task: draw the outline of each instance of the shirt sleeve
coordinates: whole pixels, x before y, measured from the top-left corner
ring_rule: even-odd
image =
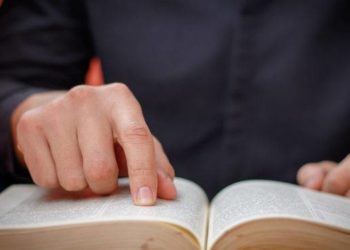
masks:
[[[59,0],[55,1],[47,0],[7,0],[0,8],[0,177],[7,182],[20,182],[30,180],[28,173],[16,161],[13,148],[10,127],[10,117],[17,105],[32,94],[45,91],[70,88],[76,84],[82,83],[89,61],[93,53],[85,15],[83,1]]]

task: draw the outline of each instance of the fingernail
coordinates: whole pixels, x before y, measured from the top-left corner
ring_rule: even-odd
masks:
[[[154,200],[152,190],[147,186],[143,186],[138,189],[137,196],[137,205],[150,205],[154,204]]]

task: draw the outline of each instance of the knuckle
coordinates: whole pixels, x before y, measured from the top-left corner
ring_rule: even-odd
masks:
[[[39,124],[40,126],[37,116],[33,113],[35,112],[28,111],[23,114],[19,120],[17,126],[18,131],[29,132],[30,132],[35,129],[39,128]]]
[[[68,92],[66,96],[67,97],[69,101],[73,102],[75,104],[81,104],[86,102],[90,100],[94,96],[95,92],[92,87],[83,85],[79,85],[79,86],[74,87],[69,91]]]
[[[115,177],[116,173],[116,169],[114,165],[109,163],[105,160],[95,160],[95,161],[91,163],[91,165],[87,167],[87,173],[86,171],[87,178],[93,181],[99,182],[107,180],[109,180]]]
[[[131,92],[128,86],[124,83],[114,83],[107,86],[110,88],[114,91],[118,93],[121,93],[130,94]]]
[[[132,97],[133,95],[131,91],[127,85],[123,83],[115,83],[107,86],[108,92],[113,94],[113,96],[117,96],[120,99],[128,99]]]
[[[154,169],[144,168],[134,168],[129,171],[129,175],[133,176],[134,177],[156,177],[156,171]]]
[[[131,125],[122,130],[121,139],[124,143],[138,144],[142,144],[153,143],[152,135],[151,134],[148,128],[145,126],[140,125],[140,126]]]

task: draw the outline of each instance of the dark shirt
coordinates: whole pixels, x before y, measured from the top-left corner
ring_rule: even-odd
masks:
[[[178,175],[191,179],[200,184],[211,196],[226,185],[243,179],[263,178],[294,182],[297,170],[303,163],[324,160],[341,160],[350,150],[350,2],[346,0],[287,0],[283,1],[239,0],[193,0],[149,1],[89,0],[84,1],[60,0],[6,0],[0,10],[0,130],[0,150],[2,185],[26,180],[26,175],[14,159],[9,127],[9,117],[14,108],[26,97],[36,92],[55,89],[68,89],[82,81],[90,58],[95,55],[101,58],[105,82],[123,82],[127,84],[141,103],[147,121],[152,131],[162,143]]]

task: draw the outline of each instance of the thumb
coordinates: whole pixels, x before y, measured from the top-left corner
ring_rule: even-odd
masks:
[[[321,190],[325,178],[328,172],[335,168],[337,164],[335,162],[327,161],[321,161],[323,162],[315,163],[310,163],[306,164],[300,168],[297,174],[297,180],[298,184],[307,188],[313,189],[316,190]]]
[[[350,194],[350,155],[348,155],[345,159],[340,162],[336,168],[327,175],[324,181],[322,189],[327,192],[334,193],[336,194],[349,196]]]

